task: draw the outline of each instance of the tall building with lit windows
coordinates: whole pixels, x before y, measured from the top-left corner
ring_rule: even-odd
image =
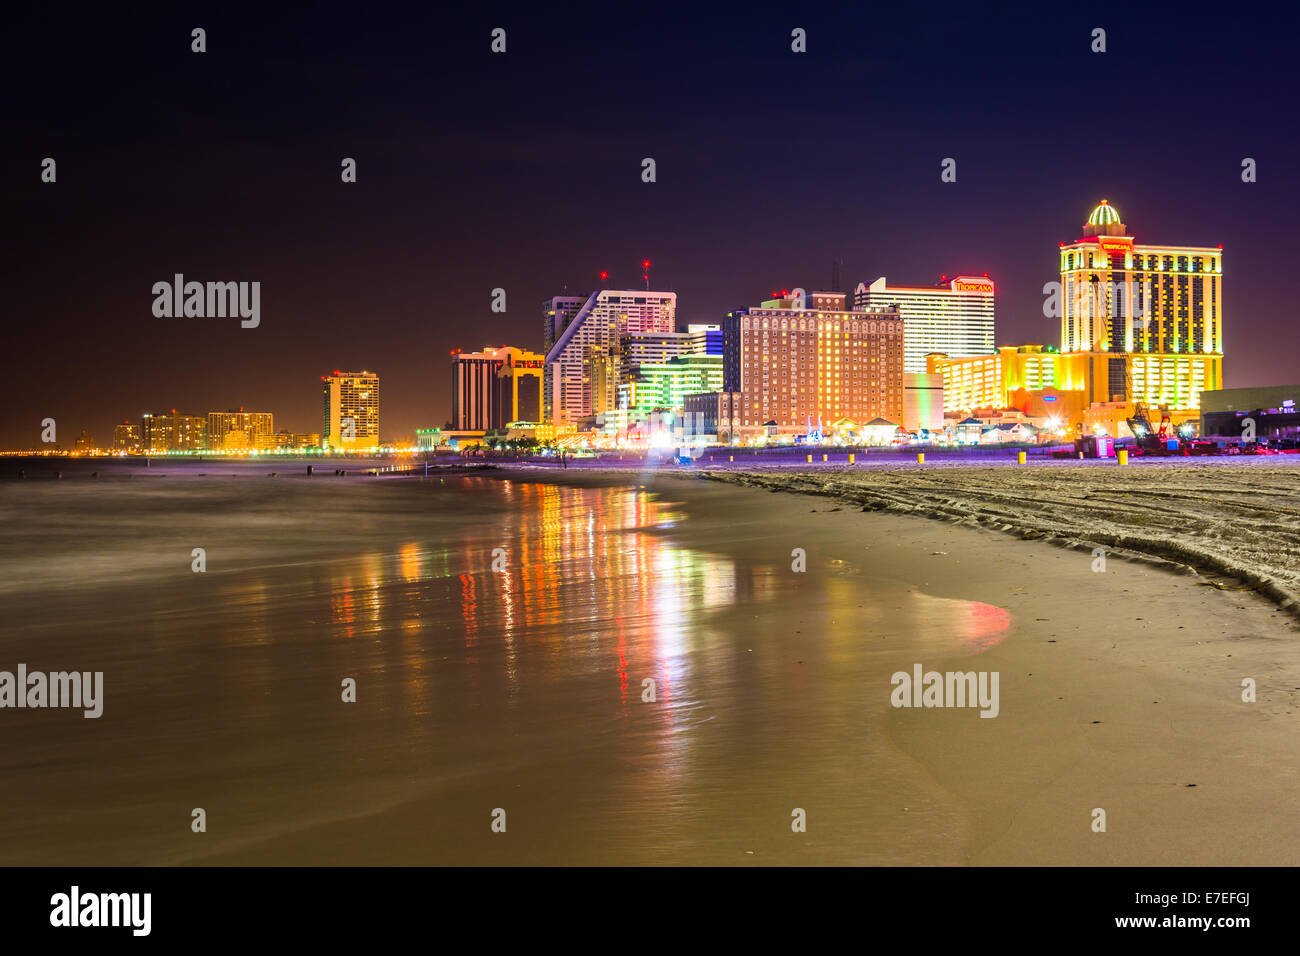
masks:
[[[790,296],[763,302],[760,307],[729,313],[723,320],[723,391],[741,393],[736,426],[753,428],[774,420],[778,426],[830,425],[845,418],[864,425],[879,417],[901,424],[904,410],[904,322],[897,308],[873,311],[848,310],[843,293],[813,292],[800,301]]]
[[[555,342],[582,308],[585,298],[581,296],[560,295],[543,300],[543,354],[548,354]],[[554,421],[553,397],[556,366],[544,363],[543,374],[543,417],[546,422]]]
[[[1082,238],[1060,246],[1061,352],[1085,363],[1089,402],[1136,402],[1187,409],[1198,409],[1200,391],[1222,388],[1223,324],[1222,247],[1137,244],[1115,207],[1103,198],[1084,224]]]
[[[133,451],[141,448],[141,426],[128,420],[116,425],[114,429],[114,450]]]
[[[221,450],[229,448],[261,448],[266,446],[270,437],[275,434],[273,413],[248,412],[242,409],[222,412],[209,412],[207,416],[207,448],[211,450]]]
[[[681,354],[661,363],[644,363],[637,366],[635,376],[627,383],[620,385],[618,407],[627,411],[630,421],[644,421],[655,411],[670,411],[680,417],[684,409],[686,395],[717,392],[722,386],[722,357],[718,355],[696,354]]]
[[[141,436],[141,446],[144,450],[158,452],[197,451],[207,448],[206,419],[202,417],[181,415],[173,408],[169,414],[155,415],[147,413],[143,415],[140,428]]]
[[[544,402],[554,424],[578,424],[608,404],[608,395],[593,393],[593,381],[601,367],[620,348],[623,337],[675,332],[676,294],[649,290],[598,290],[591,293],[574,312],[570,297],[554,297],[545,302],[544,329],[551,340],[545,357]],[[617,376],[606,376],[613,383]]]
[[[368,449],[379,446],[379,408],[380,384],[378,375],[367,371],[345,372],[335,370],[332,375],[322,376],[323,425],[322,444],[334,450]]]
[[[908,373],[926,373],[926,355],[932,352],[942,352],[955,357],[987,354],[993,352],[995,339],[994,282],[986,276],[955,276],[934,287],[890,286],[884,276],[867,285],[859,283],[852,301],[853,308],[868,311],[897,307],[904,322],[904,371]]]
[[[489,430],[502,428],[514,422],[540,422],[542,413],[542,379],[544,356],[531,351],[502,345],[500,349],[486,348],[479,352],[465,352],[459,349],[451,351],[452,407],[452,427],[457,430]]]

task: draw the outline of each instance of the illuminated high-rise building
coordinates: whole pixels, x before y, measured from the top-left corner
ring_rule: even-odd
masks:
[[[561,295],[552,297],[543,301],[543,352],[548,354],[556,340],[582,308],[585,300],[582,296]],[[543,377],[543,415],[546,422],[554,421],[553,396],[556,390],[553,386],[556,366],[544,362]]]
[[[935,287],[890,286],[884,276],[867,285],[859,284],[852,302],[854,309],[871,311],[897,306],[904,322],[904,372],[911,373],[926,373],[926,355],[932,352],[942,352],[952,356],[984,355],[993,351],[995,338],[994,282],[986,276],[956,276]]]
[[[207,447],[206,428],[206,419],[202,417],[180,415],[173,408],[169,414],[158,415],[144,414],[141,423],[141,446],[144,450],[156,452],[199,451]]]
[[[596,414],[593,380],[592,356],[607,356],[621,345],[623,336],[651,333],[673,333],[675,324],[676,293],[642,290],[597,290],[589,295],[576,312],[560,328],[556,297],[547,301],[547,329],[556,329],[545,359],[547,368],[545,403],[555,424],[576,424]],[[572,304],[562,300],[560,305],[566,309]]]
[[[690,333],[670,331],[630,333],[622,336],[619,345],[621,375],[624,383],[634,377],[636,368],[644,364],[663,364],[678,356],[690,353],[694,350],[695,343]]]
[[[114,429],[113,448],[119,451],[135,451],[141,447],[141,426],[128,420],[116,425]]]
[[[207,447],[214,450],[263,447],[269,437],[275,434],[272,412],[248,412],[242,409],[222,412],[209,412],[207,418]]]
[[[764,302],[760,307],[729,313],[724,320],[723,391],[741,393],[738,427],[761,426],[771,420],[779,426],[830,425],[844,418],[864,424],[881,417],[901,423],[904,409],[904,323],[898,310],[862,311],[845,309],[845,294],[814,292],[801,301],[790,296]]]
[[[683,414],[686,396],[694,394],[718,392],[722,386],[722,359],[720,355],[685,354],[676,356],[663,363],[645,363],[638,366],[632,380],[620,387],[619,407],[627,410],[630,420],[646,420],[654,411],[669,411],[679,418]]]
[[[589,346],[584,362],[584,379],[590,384],[591,410],[593,415],[599,415],[615,410],[618,406],[619,385],[625,381],[624,372],[626,368],[619,344],[607,347]]]
[[[690,353],[695,354],[721,355],[723,351],[723,344],[722,329],[720,324],[693,323],[687,325],[686,333],[690,338]]]
[[[499,404],[502,420],[501,428],[515,422],[538,423],[542,421],[543,411],[543,377],[545,361],[545,355],[522,349],[507,348],[498,375]]]
[[[542,378],[544,358],[541,354],[518,348],[504,346],[471,353],[458,350],[452,351],[452,427],[457,430],[488,430],[501,428],[516,421],[537,422],[542,414]]]
[[[367,371],[345,372],[336,370],[330,375],[321,377],[323,413],[323,446],[336,450],[370,449],[379,445],[380,383],[378,375]]]
[[[1060,246],[1061,353],[1087,355],[1089,401],[1094,402],[1142,402],[1179,408],[1198,408],[1200,391],[1221,387],[1223,346],[1222,247],[1136,244],[1116,209],[1103,198],[1082,228],[1083,238]]]
[[[580,310],[585,300],[584,296],[574,296],[562,295],[543,300],[543,321],[544,325],[543,336],[544,347],[548,350],[558,337]]]

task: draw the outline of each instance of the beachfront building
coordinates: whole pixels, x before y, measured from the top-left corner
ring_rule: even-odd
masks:
[[[923,373],[927,372],[926,355],[931,352],[941,352],[954,356],[986,355],[993,350],[995,338],[994,282],[986,276],[957,276],[951,278],[945,277],[936,287],[890,286],[885,276],[878,278],[869,285],[859,284],[852,300],[853,309],[873,312],[896,305],[904,322],[904,372]]]
[[[542,406],[544,355],[527,350],[508,348],[498,371],[499,404],[503,426],[518,422],[537,423],[542,421],[543,410]]]
[[[1152,407],[1163,406],[1173,409],[1198,410],[1201,391],[1222,388],[1222,356],[1201,354],[1154,354],[1135,352],[1076,352],[1061,354],[1069,383],[1084,390],[1086,403],[1143,403]]]
[[[904,373],[903,408],[903,426],[907,432],[941,432],[944,428],[944,397],[943,376],[937,373]]]
[[[862,426],[860,430],[861,440],[864,444],[873,445],[891,445],[898,436],[898,424],[883,418],[876,418]]]
[[[1286,385],[1212,390],[1203,393],[1200,401],[1201,421],[1201,434],[1221,436],[1238,439],[1251,434],[1257,439],[1300,439],[1300,385]]]
[[[523,349],[503,346],[498,349],[488,348],[472,353],[455,350],[451,353],[452,367],[452,424],[455,429],[490,431],[518,421],[537,422],[543,414],[542,398],[544,355]]]
[[[552,336],[545,358],[545,408],[549,409],[550,420],[557,425],[576,425],[595,416],[597,404],[609,405],[612,400],[606,387],[603,399],[593,393],[594,362],[621,362],[621,356],[613,354],[620,348],[624,336],[673,333],[675,328],[676,293],[643,290],[597,290],[589,295],[570,317],[564,318],[563,313],[570,311],[572,302],[559,296],[546,300],[546,328]]]
[[[169,414],[155,415],[147,413],[143,415],[140,428],[142,449],[157,453],[191,451],[200,451],[207,447],[206,432],[206,419],[202,417],[180,415],[173,408]]]
[[[1188,409],[1199,408],[1200,391],[1221,388],[1223,344],[1222,247],[1137,244],[1115,208],[1103,199],[1087,218],[1081,239],[1060,245],[1061,353],[1086,357],[1086,385],[1090,401],[1105,403],[1139,402]]]
[[[377,374],[366,371],[346,372],[336,370],[330,375],[321,377],[323,410],[323,439],[326,447],[336,450],[369,449],[379,446],[380,383]]]
[[[207,416],[207,447],[212,450],[245,449],[272,447],[268,443],[275,432],[272,412],[248,412],[242,409],[220,412],[209,412]]]
[[[486,348],[478,352],[465,352],[459,349],[451,350],[451,382],[452,386],[451,405],[451,426],[459,430],[484,430],[496,427],[500,423],[499,392],[497,385],[497,373],[501,364],[501,350]]]
[[[620,345],[614,344],[607,347],[599,347],[595,346],[588,348],[584,362],[584,379],[590,383],[591,407],[593,416],[601,416],[618,408],[618,398],[623,366]],[[579,420],[574,424],[584,424],[584,420]]]
[[[765,301],[758,307],[730,312],[723,321],[723,390],[742,394],[738,428],[759,432],[769,420],[787,432],[819,430],[842,417],[865,423],[881,416],[895,422],[902,421],[904,400],[904,323],[898,310],[867,311],[847,310],[844,293],[814,293]]]
[[[586,297],[580,296],[559,295],[551,297],[543,301],[543,353],[548,355],[555,342],[582,308]],[[546,422],[552,422],[554,418],[553,395],[556,366],[544,363],[543,372],[543,417]]]
[[[115,451],[137,451],[141,446],[141,426],[128,420],[114,426],[113,447]]]
[[[1084,422],[1081,411],[1094,404],[1123,404],[1144,403],[1153,407],[1196,409],[1198,402],[1191,391],[1205,381],[1217,381],[1218,357],[1191,355],[1167,356],[1136,353],[1061,353],[1040,345],[1002,346],[993,355],[953,358],[933,352],[927,359],[927,369],[944,377],[944,412],[957,413],[980,409],[1016,409],[1037,418],[1041,408],[1043,417],[1078,426]],[[1109,393],[1114,378],[1127,383],[1124,395],[1118,398]]]
[[[293,433],[282,429],[268,435],[260,437],[256,446],[258,451],[313,450],[321,447],[321,438],[319,433]]]
[[[741,396],[739,392],[712,391],[685,395],[683,402],[683,420],[694,423],[697,432],[703,436],[713,436],[714,440],[724,444],[731,442],[738,429]]]
[[[627,409],[629,421],[646,421],[654,411],[671,411],[678,419],[684,414],[686,398],[690,394],[716,392],[722,388],[722,356],[689,354],[677,356],[664,363],[639,365],[634,378],[620,389],[620,407]]]
[[[978,408],[1008,408],[1010,394],[1017,389],[1035,390],[1051,386],[1069,389],[1076,387],[1065,362],[1055,349],[1039,345],[1001,346],[993,354],[958,357],[951,357],[938,351],[926,355],[926,372],[941,376],[943,384],[943,408],[945,412],[967,411]]]

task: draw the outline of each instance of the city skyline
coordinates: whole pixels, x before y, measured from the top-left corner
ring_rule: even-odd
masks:
[[[1045,285],[1044,317],[1061,316],[1060,348],[1038,342],[994,345],[995,280],[988,276],[943,275],[931,286],[889,285],[885,276],[842,293],[841,261],[833,262],[831,290],[773,290],[774,298],[727,314],[721,324],[684,323],[677,319],[677,295],[650,288],[651,260],[641,261],[645,290],[597,288],[586,296],[551,296],[542,302],[544,353],[506,345],[477,352],[452,349],[452,411],[442,428],[471,433],[504,429],[514,421],[542,426],[546,435],[592,427],[605,436],[666,412],[680,420],[686,395],[735,392],[739,426],[780,425],[837,421],[919,428],[915,412],[903,413],[903,393],[957,386],[941,406],[968,414],[978,407],[1024,412],[1027,400],[1066,401],[1038,417],[1068,423],[1057,414],[1068,407],[1076,428],[1115,427],[1118,414],[1104,403],[1132,400],[1172,408],[1184,418],[1199,406],[1199,390],[1221,388],[1224,247],[1136,244],[1116,207],[1103,197],[1081,227],[1079,240],[1060,244],[1060,282]],[[335,372],[325,377],[323,427],[317,436],[272,427],[273,413],[251,413],[242,407],[200,416],[142,414],[139,427],[126,420],[113,427],[112,450],[215,451],[289,446],[361,450],[420,444],[420,434],[441,431],[427,426],[396,436],[379,431],[379,378],[374,372]],[[876,380],[876,345],[850,344],[849,335],[876,333],[876,326],[846,320],[900,318],[897,344],[888,348],[897,380]],[[204,293],[211,302],[215,284],[185,283],[179,274],[163,295],[177,304],[167,316],[202,312]],[[1001,368],[1006,355],[1035,363],[1036,372],[1012,375],[1031,391],[1012,402],[1002,371],[974,382],[968,370]],[[816,334],[786,354],[785,330],[814,328],[800,316],[816,322]],[[74,445],[78,451],[96,448],[96,438],[83,427]],[[166,423],[167,441],[150,441],[151,421]],[[793,371],[797,355],[816,363]],[[767,317],[776,316],[770,348]],[[122,441],[123,429],[133,429],[135,441]],[[61,449],[47,431],[42,443]]]
[[[1264,95],[1284,58],[1259,56],[1258,75],[1220,72],[1208,87],[1202,79],[1232,44],[1232,30],[1148,11],[1105,13],[1112,48],[1098,56],[1083,42],[1098,15],[1065,13],[1051,30],[1010,18],[993,29],[972,13],[937,19],[923,30],[893,14],[799,13],[810,47],[803,59],[789,54],[787,17],[754,15],[733,23],[716,13],[629,19],[619,50],[604,50],[599,38],[618,26],[619,13],[594,24],[512,13],[510,52],[495,59],[486,48],[489,24],[468,11],[402,25],[447,39],[433,62],[418,56],[423,41],[372,28],[346,39],[360,72],[328,103],[277,64],[335,56],[340,29],[317,23],[305,41],[288,15],[211,21],[209,51],[196,60],[181,14],[131,30],[95,13],[73,30],[39,22],[13,65],[117,62],[123,50],[171,71],[176,81],[161,88],[141,66],[104,74],[119,128],[96,123],[71,135],[79,90],[54,69],[45,100],[20,103],[5,164],[14,354],[43,356],[14,368],[15,397],[0,427],[0,447],[35,446],[44,417],[103,438],[124,418],[159,409],[268,408],[289,428],[316,431],[318,397],[309,386],[323,368],[375,368],[386,379],[384,432],[402,436],[451,418],[444,355],[491,341],[540,351],[536,303],[556,294],[642,286],[642,260],[652,260],[651,286],[678,295],[677,324],[709,323],[759,302],[773,286],[827,288],[837,259],[846,289],[887,275],[891,283],[926,287],[947,273],[997,278],[997,346],[1056,341],[1056,321],[1042,316],[1043,284],[1059,278],[1049,251],[1072,241],[1099,196],[1111,199],[1144,238],[1228,248],[1223,385],[1239,387],[1291,381],[1300,337],[1290,301],[1289,213],[1300,195],[1287,169],[1289,129],[1277,123]],[[1068,146],[1098,122],[1093,114],[1061,115],[1057,90],[1078,74],[1116,85],[1154,74],[1196,96],[1166,98],[1157,125],[1111,122],[1104,154]],[[156,318],[152,286],[177,274],[203,282],[261,282],[260,323],[251,329],[235,318]],[[612,69],[620,81],[593,90],[541,69],[555,42],[580,51],[573,70]],[[558,124],[553,144],[537,146],[538,119],[514,94],[519,69],[530,72]],[[1189,155],[1178,131],[1211,115],[1217,144]],[[708,125],[685,119],[694,89],[706,83],[717,92]],[[891,31],[891,47],[866,51],[853,41],[868,24]],[[635,111],[639,120],[603,135],[582,129]],[[472,107],[442,93],[467,82],[483,92]],[[40,160],[59,160],[57,182],[40,182]],[[340,182],[339,162],[356,157],[357,183]],[[835,119],[828,138],[789,133]],[[641,159],[656,157],[657,181],[641,182]],[[1258,161],[1258,182],[1241,181],[1242,158]],[[957,159],[957,182],[940,181],[943,158]],[[427,71],[416,88],[405,82],[416,58]],[[664,51],[681,54],[678,71],[659,69]],[[496,288],[506,290],[506,312],[491,311]],[[1000,111],[977,108],[996,88]],[[118,383],[102,402],[104,376]]]

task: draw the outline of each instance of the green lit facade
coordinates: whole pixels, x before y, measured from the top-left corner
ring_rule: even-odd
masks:
[[[636,379],[620,389],[620,404],[625,406],[631,420],[645,420],[652,412],[670,410],[676,415],[682,414],[686,394],[722,391],[723,369],[721,355],[688,354],[675,357],[664,363],[639,365]]]

